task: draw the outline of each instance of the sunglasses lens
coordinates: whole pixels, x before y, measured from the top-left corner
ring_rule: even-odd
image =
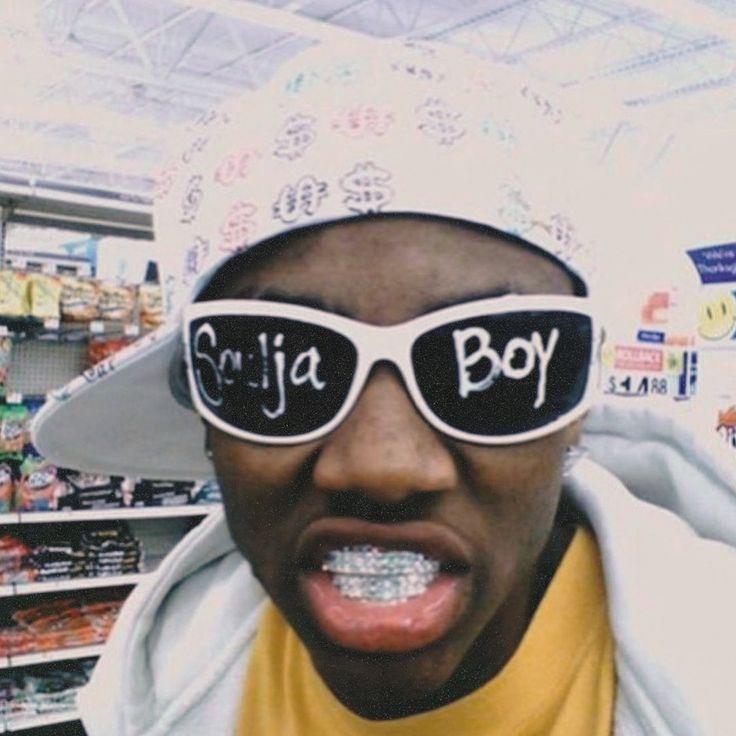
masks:
[[[457,430],[482,437],[500,437],[531,431],[549,424],[575,407],[584,396],[592,348],[592,325],[589,317],[577,313],[558,311],[539,311],[475,317],[440,326],[421,335],[412,346],[412,361],[419,389],[426,403],[437,417]]]
[[[351,341],[338,333],[311,323],[279,317],[239,315],[219,315],[194,319],[189,326],[189,357],[196,390],[202,402],[216,417],[230,426],[263,437],[293,437],[309,433],[327,424],[337,413],[345,401],[356,370],[357,354]]]

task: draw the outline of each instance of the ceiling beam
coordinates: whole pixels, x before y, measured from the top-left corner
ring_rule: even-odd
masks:
[[[371,37],[362,33],[284,10],[262,5],[252,0],[176,0],[179,4],[209,12],[214,12],[222,16],[233,18],[263,27],[271,28],[324,42],[362,41]]]
[[[651,12],[667,20],[673,21],[684,28],[698,30],[736,43],[736,18],[731,17],[695,0],[637,0],[631,4]]]
[[[153,177],[160,165],[154,162],[146,161],[121,159],[111,150],[103,145],[78,142],[68,140],[61,142],[43,134],[29,131],[14,131],[12,135],[0,137],[0,158],[4,159],[58,167],[76,168],[136,177]]]

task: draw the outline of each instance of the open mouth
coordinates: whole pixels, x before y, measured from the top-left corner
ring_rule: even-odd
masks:
[[[426,593],[428,588],[436,579],[440,571],[439,561],[426,556],[422,553],[409,550],[383,550],[371,545],[358,545],[330,551],[322,565],[322,570],[332,574],[332,583],[344,598],[388,604],[401,603]]]
[[[314,620],[325,636],[340,646],[361,651],[380,652],[407,652],[426,646],[445,635],[453,626],[462,610],[470,567],[466,550],[454,534],[434,524],[415,522],[403,524],[375,524],[352,519],[322,519],[310,525],[299,542],[301,587]]]

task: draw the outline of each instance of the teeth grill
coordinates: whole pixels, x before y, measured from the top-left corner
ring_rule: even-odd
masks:
[[[371,545],[360,545],[329,551],[321,569],[332,574],[333,583],[344,597],[372,602],[399,603],[423,594],[438,575],[440,566],[438,561],[430,558],[421,553],[407,550],[391,550],[383,551]]]

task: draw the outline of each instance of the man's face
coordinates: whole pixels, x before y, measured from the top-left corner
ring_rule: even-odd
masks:
[[[456,441],[433,429],[418,413],[394,367],[379,363],[373,370],[353,410],[335,430],[315,442],[281,447],[246,442],[209,427],[209,439],[232,536],[271,598],[302,639],[324,681],[349,708],[369,718],[395,717],[431,708],[465,694],[491,678],[506,663],[521,639],[540,592],[539,567],[554,557],[563,450],[577,439],[577,424],[526,444],[490,447]],[[571,294],[571,282],[565,271],[539,253],[451,223],[403,217],[342,223],[312,231],[261,260],[230,283],[222,297],[277,298],[329,309],[378,326],[399,323],[445,305],[505,292]],[[333,550],[354,551],[365,545],[380,550],[396,549],[439,561],[440,573],[423,593],[399,604],[347,599],[320,568]]]

